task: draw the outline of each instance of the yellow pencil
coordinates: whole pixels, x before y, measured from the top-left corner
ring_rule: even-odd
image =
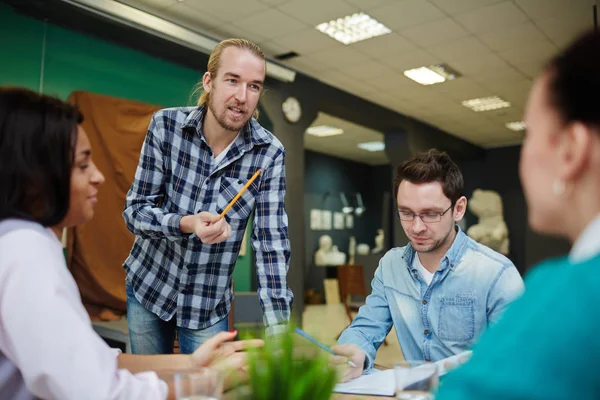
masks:
[[[262,170],[260,169],[256,171],[256,172],[240,191],[231,201],[223,211],[220,215],[222,219],[225,215],[231,208],[244,192],[252,183],[258,176],[261,172]]]

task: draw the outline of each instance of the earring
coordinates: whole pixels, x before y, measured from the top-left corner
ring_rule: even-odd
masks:
[[[558,197],[563,195],[564,194],[566,189],[565,183],[563,180],[557,179],[559,180],[555,180],[553,184],[553,191],[554,195]]]

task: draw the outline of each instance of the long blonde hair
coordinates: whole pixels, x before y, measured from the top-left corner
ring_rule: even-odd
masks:
[[[255,44],[245,39],[233,38],[231,39],[223,40],[214,48],[210,55],[207,67],[207,71],[213,79],[216,77],[220,66],[220,59],[223,51],[229,47],[235,47],[244,50],[248,50],[257,57],[263,60],[265,60],[264,52]],[[202,91],[197,103],[198,106],[203,106],[209,103],[210,96],[209,92]],[[253,114],[254,119],[258,119],[259,115],[258,107]],[[201,80],[198,85],[198,89],[203,89],[202,82]]]

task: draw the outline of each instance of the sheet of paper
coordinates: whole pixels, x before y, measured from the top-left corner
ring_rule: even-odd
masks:
[[[332,211],[328,210],[322,210],[321,213],[321,229],[324,230],[332,230]]]
[[[463,352],[447,358],[440,360],[435,363],[438,367],[438,374],[441,378],[443,376],[452,370],[467,362],[471,358],[472,354],[472,350],[468,350]]]
[[[322,214],[320,209],[311,209],[310,214],[310,229],[313,230],[321,230],[322,228],[322,218],[321,214]]]
[[[391,396],[395,396],[395,390],[394,369],[387,369],[389,370],[375,371],[371,374],[363,375],[349,382],[337,384],[334,389],[334,392],[340,393],[359,394],[372,395]]]
[[[342,393],[372,395],[391,396],[395,396],[395,377],[393,369],[379,371],[375,370],[369,374],[363,375],[349,382],[337,384],[334,389],[334,392]],[[468,361],[472,355],[472,351],[467,351],[444,359],[434,363],[438,366],[438,375],[442,376],[446,374],[451,370]],[[416,374],[412,376],[410,382],[405,382],[405,387],[422,379],[426,379],[429,372],[424,371],[425,375]]]
[[[333,216],[334,222],[333,220],[334,229],[341,230],[345,229],[345,216],[343,213],[339,212],[334,212]]]
[[[352,229],[353,227],[353,216],[349,214],[348,213],[345,217],[345,224],[347,229]]]

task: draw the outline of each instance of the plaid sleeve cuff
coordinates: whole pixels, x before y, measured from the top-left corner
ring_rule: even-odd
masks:
[[[182,218],[182,216],[177,214],[171,214],[166,216],[165,221],[165,226],[167,230],[167,233],[171,235],[178,236],[182,235],[181,229],[180,226],[180,222]]]
[[[277,325],[272,325],[267,327],[266,330],[266,336],[269,338],[273,336],[279,335],[287,331],[287,325],[285,324],[279,324]]]

